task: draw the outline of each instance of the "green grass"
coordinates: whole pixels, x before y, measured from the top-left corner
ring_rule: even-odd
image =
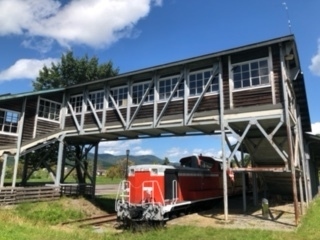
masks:
[[[15,210],[18,216],[22,217],[36,224],[40,222],[47,224],[56,224],[72,219],[78,219],[84,217],[84,214],[80,211],[73,209],[68,209],[63,206],[63,201],[58,201],[54,202],[41,202],[36,205],[33,203],[26,203],[18,205]]]
[[[69,228],[62,227],[58,224],[64,221],[83,217],[83,213],[79,210],[77,210],[77,206],[66,206],[66,198],[58,201],[43,203],[32,203],[20,205],[12,209],[0,208],[0,240],[4,239],[8,240],[13,239],[33,239],[37,240],[56,239],[62,240],[67,239],[84,239],[88,240],[92,239],[96,240],[105,239],[131,240],[135,239],[148,240],[156,240],[169,239],[182,240],[195,239],[199,240],[206,239],[216,239],[223,240],[236,239],[245,240],[249,239],[278,240],[305,240],[320,239],[320,232],[319,228],[320,218],[320,198],[315,199],[309,208],[307,213],[302,219],[300,226],[294,231],[289,232],[285,231],[256,230],[250,229],[224,229],[207,227],[203,228],[188,226],[172,226],[161,229],[154,229],[142,232],[135,232],[127,231],[123,233],[116,233],[112,231],[107,231],[103,233],[94,233],[90,228],[84,229],[70,226]],[[102,207],[107,208],[113,205],[113,196],[99,197],[96,201]]]

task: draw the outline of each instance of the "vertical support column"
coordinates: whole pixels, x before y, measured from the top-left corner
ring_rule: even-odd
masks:
[[[225,141],[226,135],[225,131],[224,108],[224,102],[223,85],[222,72],[221,74],[222,68],[221,58],[219,61],[219,90],[220,110],[220,114],[219,118],[220,118],[221,138],[222,151],[223,169],[223,189],[224,209],[225,221],[228,221],[228,195],[227,176],[227,163],[225,149],[226,145]]]
[[[126,124],[125,129],[128,129],[130,124],[128,123],[130,123],[131,115],[132,98],[132,81],[130,80],[128,80],[127,87],[127,98],[126,115]]]
[[[12,187],[14,187],[16,186],[16,182],[17,176],[18,166],[20,155],[22,139],[23,127],[25,115],[26,104],[27,98],[24,98],[23,103],[21,115],[18,125],[19,125],[18,132],[17,144],[17,148],[15,156],[14,168],[13,175],[12,183]]]
[[[245,213],[247,210],[246,192],[246,178],[245,176],[246,172],[242,172],[242,187],[243,203],[243,212]],[[241,144],[241,164],[242,166],[240,167],[244,168],[245,167],[244,164],[244,159],[243,148]]]
[[[92,183],[92,199],[96,198],[95,197],[96,183],[97,166],[98,154],[98,149],[99,143],[96,143],[95,146],[94,159],[93,166]]]
[[[252,172],[253,189],[253,205],[256,206],[257,206],[258,202],[258,193],[257,189],[258,191],[257,186],[257,176],[256,172]]]
[[[310,153],[309,144],[304,143],[304,154],[305,166],[305,170],[307,185],[307,191],[309,202],[313,201],[312,200],[312,189],[311,182],[310,167],[309,163],[310,157]]]
[[[302,215],[304,215],[304,200],[303,189],[302,182],[302,178],[301,174],[304,174],[301,172],[299,172],[299,188],[300,192],[299,190],[300,194],[300,210]]]
[[[291,175],[292,183],[293,196],[294,202],[295,217],[295,221],[296,225],[298,225],[299,217],[298,200],[297,193],[296,172],[295,166],[294,163],[294,157],[292,144],[293,142],[292,140],[291,123],[289,111],[289,103],[288,88],[285,82],[287,78],[285,65],[285,61],[283,53],[283,49],[281,45],[280,46],[280,59],[281,63],[282,81],[283,91],[284,103],[284,107],[283,105],[285,119],[287,135],[288,145],[288,156],[290,164]]]
[[[1,189],[4,185],[4,182],[6,170],[7,162],[8,155],[6,154],[4,154],[4,157],[3,162],[1,176],[0,185]]]
[[[309,176],[308,165],[306,160],[306,156],[304,146],[304,140],[302,132],[301,118],[299,106],[297,106],[297,118],[298,128],[299,144],[300,153],[302,166],[303,179],[305,192],[306,201],[306,205],[307,207],[312,198],[310,198],[309,191],[310,188],[309,187],[310,182],[309,181],[310,177]]]
[[[22,181],[22,185],[26,185],[27,181],[28,174],[27,171],[28,173],[28,168],[29,154],[26,154],[24,157],[24,165],[23,172]]]
[[[60,184],[62,171],[62,167],[64,160],[64,143],[63,143],[65,135],[63,134],[61,137],[60,135],[59,142],[58,156],[57,163],[56,176],[55,181],[55,185],[57,188]]]
[[[188,99],[189,94],[188,77],[188,71],[186,67],[184,67],[183,73],[185,78],[184,85],[184,119],[183,124],[186,125],[187,125],[188,115],[189,117],[189,112],[188,108],[189,102],[188,103],[189,97]]]

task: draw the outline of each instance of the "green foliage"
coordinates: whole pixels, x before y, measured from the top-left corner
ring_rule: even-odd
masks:
[[[166,157],[165,156],[163,163],[163,165],[170,165],[170,160]]]
[[[107,169],[106,176],[111,179],[118,178],[125,178],[126,170],[127,167],[135,164],[133,161],[129,160],[128,159],[128,163],[126,158],[125,158],[116,162],[116,164],[112,166]]]
[[[51,67],[44,66],[39,72],[39,75],[33,83],[34,90],[38,91],[41,90],[52,89],[70,86],[76,84],[92,81],[105,78],[114,76],[118,74],[119,69],[113,67],[113,63],[110,61],[106,63],[99,65],[99,59],[96,57],[89,58],[86,54],[83,58],[78,58],[74,57],[73,53],[74,52],[70,51],[62,55],[60,62],[56,64],[52,62]]]

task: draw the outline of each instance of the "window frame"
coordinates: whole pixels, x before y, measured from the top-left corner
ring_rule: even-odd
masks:
[[[181,75],[170,75],[172,76],[162,77],[164,78],[159,78],[158,83],[158,100],[161,101],[167,101],[171,95],[174,88],[176,84],[180,79],[181,77]],[[185,93],[184,85],[184,81],[181,81],[175,94],[177,96],[174,96],[173,95],[172,100],[180,100],[184,98],[184,91]],[[161,86],[162,81],[163,82],[165,83],[164,86]],[[166,83],[169,83],[170,80],[170,85],[168,86],[167,87]],[[164,92],[161,92],[162,87],[164,90]],[[176,82],[173,82],[174,79],[176,79]],[[170,91],[165,91],[168,89],[170,89]]]
[[[62,108],[62,104],[58,102],[51,100],[50,100],[43,98],[40,97],[39,100],[38,108],[37,117],[44,120],[56,122],[60,122],[60,112]],[[54,119],[42,116],[40,116],[41,109],[40,109],[42,105],[41,106],[41,101],[43,101],[45,103],[49,103],[49,109],[47,113],[49,117],[52,113],[54,114]],[[55,110],[54,112],[51,111],[53,103],[55,105],[54,110]],[[57,106],[61,107],[57,110]],[[58,118],[55,117],[58,116]],[[45,106],[44,104],[43,106]]]
[[[98,90],[90,92],[89,91],[88,98],[91,102],[93,106],[95,111],[103,111],[104,105],[105,95],[105,91],[103,90]],[[88,103],[87,112],[93,111]],[[94,97],[96,98],[92,99],[92,95],[96,96]],[[96,95],[101,94],[101,96],[99,97]],[[102,102],[98,102],[99,98],[101,101]],[[98,108],[96,107],[99,106]]]
[[[252,60],[240,62],[235,63],[231,64],[231,72],[232,86],[233,92],[242,91],[244,91],[250,89],[255,89],[260,88],[269,87],[272,85],[271,72],[271,67],[270,58],[268,57],[264,57],[262,58],[252,59]],[[241,79],[237,82],[241,82],[241,87],[235,87],[235,74],[241,74]],[[244,81],[242,76],[245,72],[249,74],[249,78],[246,80],[250,83],[249,84],[248,86],[243,86],[243,81]],[[242,69],[238,72],[235,73],[235,67],[239,67],[239,65],[241,69],[243,65],[248,65],[248,70],[246,71],[242,71]],[[260,67],[260,62],[266,62],[268,66],[264,67]],[[268,79],[268,83],[262,83],[262,78],[266,78]],[[258,68],[252,68],[252,64],[254,64],[256,63],[258,64]],[[253,80],[255,80],[257,79],[259,80],[259,84],[253,84]],[[258,75],[251,76],[253,75],[253,71],[258,71]],[[261,74],[262,70],[267,70],[267,74]]]
[[[83,94],[78,94],[70,96],[69,101],[69,102],[72,107],[74,113],[77,114],[81,114],[82,112],[83,105],[83,101],[84,97]],[[68,109],[68,113],[71,114],[70,109]],[[73,102],[72,99],[76,99],[77,100]],[[80,98],[81,99],[79,102],[77,98]]]
[[[131,90],[132,96],[132,105],[139,105],[141,101],[143,96],[150,85],[150,81],[135,83],[132,86],[132,92]],[[154,101],[155,100],[154,87],[152,86],[150,90],[143,103],[141,104],[152,104]],[[140,92],[138,88],[137,94],[136,98],[134,88],[141,86],[142,86],[142,88]],[[138,99],[137,100],[137,101],[134,100]]]
[[[189,71],[188,78],[189,97],[195,97],[200,96],[203,92],[204,88],[212,75],[213,75],[213,69],[211,68],[205,68],[207,69],[202,69],[190,72]],[[207,91],[203,94],[208,95],[218,94],[219,90],[219,75],[215,76],[214,75],[212,81],[207,90]],[[191,87],[191,76],[195,75],[195,86],[193,87]],[[202,79],[197,79],[197,75],[199,76],[200,73],[202,75]],[[201,87],[200,86],[197,86],[197,82],[201,82]],[[210,73],[208,77],[204,76],[206,73]],[[195,89],[195,93],[191,93],[192,89]]]
[[[5,109],[0,108],[0,112],[4,112],[4,116],[2,117],[0,115],[0,132],[1,134],[12,135],[18,135],[19,127],[19,123],[21,115],[21,113],[16,111]],[[11,113],[16,115],[17,116],[13,119],[16,119],[16,121],[7,121],[8,116],[6,115],[9,113]],[[5,131],[5,127],[9,125],[5,123],[8,122],[10,123],[9,127],[10,131]],[[14,126],[16,130],[13,132],[11,131]],[[13,123],[16,123],[15,127],[14,125],[13,127]],[[1,118],[2,118],[2,122],[1,123]],[[12,117],[11,118],[12,120]]]
[[[110,90],[108,98],[108,108],[111,109],[115,108],[117,106],[114,106],[110,96],[112,96],[114,99],[116,103],[118,108],[126,108],[128,105],[128,94],[129,96],[128,89],[129,89],[127,85],[123,86],[121,86],[110,88]],[[126,96],[126,98],[120,98],[119,96],[119,90],[122,89],[123,89],[123,93],[127,93]],[[115,89],[117,92],[117,96],[115,97],[114,93]],[[123,104],[119,105],[119,101],[123,101],[121,102],[125,104]],[[120,96],[124,96],[124,94],[120,95]],[[127,101],[124,101],[125,100]]]

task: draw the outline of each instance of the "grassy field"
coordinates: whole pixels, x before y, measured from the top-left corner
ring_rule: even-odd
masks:
[[[14,207],[0,207],[0,239],[4,239],[8,240],[13,239],[53,240],[74,239],[98,240],[103,239],[121,239],[131,240],[135,239],[148,240],[173,239],[178,240],[195,239],[199,240],[206,239],[264,239],[264,240],[273,239],[291,240],[320,239],[320,232],[319,228],[320,218],[320,198],[317,198],[311,205],[307,213],[302,219],[300,226],[294,231],[289,232],[244,229],[224,229],[208,227],[203,228],[186,226],[172,226],[159,229],[154,229],[142,232],[134,232],[129,231],[121,232],[114,230],[110,230],[98,233],[90,228],[81,229],[74,226],[64,226],[60,224],[62,222],[87,216],[89,212],[94,210],[88,208],[85,202],[81,202],[70,204],[71,199],[63,198],[61,200],[53,202],[34,203],[24,204]],[[97,199],[98,205],[108,211],[113,211],[114,196],[105,196]]]

